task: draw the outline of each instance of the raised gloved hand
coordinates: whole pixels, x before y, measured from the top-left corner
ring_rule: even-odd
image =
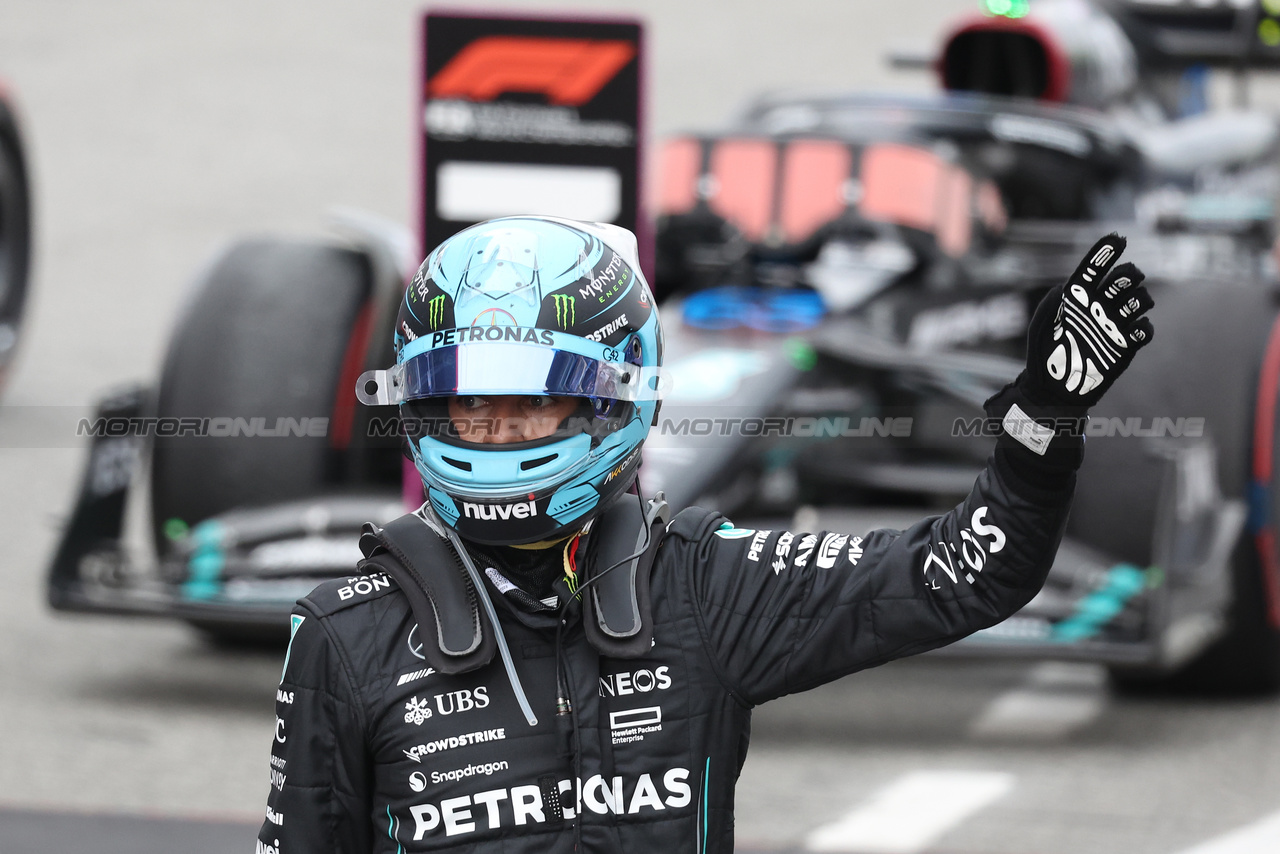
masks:
[[[986,402],[987,414],[1000,420],[1004,436],[1043,458],[1038,476],[1055,469],[1062,478],[1079,466],[1082,456],[1085,415],[1132,361],[1137,351],[1153,339],[1153,327],[1144,314],[1154,305],[1138,268],[1130,263],[1115,265],[1126,245],[1125,238],[1111,233],[1094,244],[1066,283],[1050,291],[1037,308],[1028,329],[1027,366],[1020,376]]]
[[[1038,306],[1028,329],[1027,368],[1019,381],[1029,398],[1045,407],[1075,407],[1086,409],[1094,405],[1131,362],[1137,351],[1152,340],[1153,330],[1150,320],[1143,316],[1154,303],[1142,283],[1144,275],[1133,263],[1115,264],[1126,247],[1125,238],[1113,233],[1102,238],[1092,247],[1066,283],[1050,291]]]

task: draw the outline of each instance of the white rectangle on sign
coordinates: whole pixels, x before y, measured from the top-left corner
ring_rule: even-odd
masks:
[[[445,220],[472,222],[503,216],[534,214],[611,223],[621,212],[622,183],[620,174],[613,168],[455,161],[441,163],[437,173],[437,214]]]
[[[661,706],[645,707],[610,713],[610,722],[611,730],[625,729],[633,727],[661,724]]]

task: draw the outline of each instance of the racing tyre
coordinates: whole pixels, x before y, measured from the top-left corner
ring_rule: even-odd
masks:
[[[174,333],[163,366],[156,407],[160,419],[194,419],[208,435],[157,437],[151,467],[152,516],[158,553],[164,554],[167,544],[166,528],[180,531],[232,508],[258,506],[312,496],[330,482],[337,463],[326,434],[339,392],[354,397],[354,388],[339,390],[346,353],[372,280],[368,260],[362,253],[324,244],[257,240],[235,244],[209,269]],[[204,625],[226,639],[245,636],[245,632]]]
[[[1237,284],[1154,290],[1157,337],[1090,415],[1094,418],[1139,416],[1146,422],[1155,417],[1204,416],[1206,434],[1216,446],[1219,481],[1224,497],[1248,500],[1256,514],[1260,492],[1251,484],[1255,453],[1253,435],[1261,367],[1276,314],[1275,297],[1256,281]],[[1265,576],[1253,532],[1246,528],[1233,551],[1230,568],[1231,590],[1227,632],[1190,662],[1172,673],[1113,668],[1113,683],[1126,690],[1219,695],[1239,695],[1280,690],[1280,632],[1269,620]],[[1069,528],[1073,535],[1120,559],[1146,567],[1152,562],[1152,537],[1164,470],[1162,461],[1133,438],[1088,439],[1085,463],[1081,470]],[[1274,475],[1266,487],[1271,493],[1280,487],[1280,476]],[[1274,516],[1276,501],[1262,501]],[[1280,453],[1273,435],[1274,452]]]
[[[0,389],[3,384],[17,345],[19,329],[27,294],[31,251],[31,219],[29,186],[22,144],[14,114],[6,101],[0,96]]]
[[[1268,613],[1268,594],[1264,586],[1264,569],[1255,545],[1247,533],[1237,547],[1232,566],[1234,596],[1229,615],[1229,628],[1226,634],[1197,659],[1170,679],[1170,687],[1187,692],[1226,695],[1272,694],[1280,689],[1280,632],[1272,623]]]

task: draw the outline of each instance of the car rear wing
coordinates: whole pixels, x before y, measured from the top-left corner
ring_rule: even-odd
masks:
[[[1097,5],[1115,19],[1132,42],[1145,68],[1179,69],[1194,65],[1204,65],[1239,69],[1280,67],[1280,16],[1267,10],[1277,5],[1256,0],[1096,0]]]

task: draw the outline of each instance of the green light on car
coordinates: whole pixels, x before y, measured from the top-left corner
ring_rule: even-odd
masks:
[[[1261,42],[1270,47],[1280,46],[1280,22],[1271,18],[1267,18],[1260,22],[1258,26],[1258,36]]]
[[[1029,0],[984,0],[983,4],[986,12],[991,15],[1012,18],[1020,18],[1026,16],[1029,11]]]
[[[179,518],[171,518],[166,520],[163,526],[164,535],[171,541],[176,541],[185,537],[189,533],[189,528],[186,522]]]
[[[794,368],[803,371],[813,370],[817,363],[817,353],[805,340],[797,338],[791,338],[784,344],[784,353]]]

